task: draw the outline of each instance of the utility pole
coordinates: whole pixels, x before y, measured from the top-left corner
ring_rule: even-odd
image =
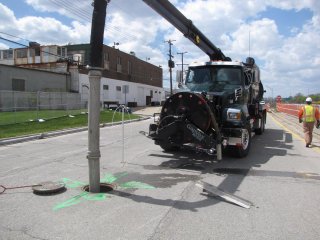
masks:
[[[111,0],[94,0],[93,6],[94,6],[92,18],[92,22],[90,44],[90,55],[89,78],[89,98],[88,121],[88,152],[87,156],[89,167],[89,191],[93,193],[99,193],[100,191],[100,130],[99,126],[100,122],[100,89],[102,66],[103,40],[107,5]]]
[[[169,59],[168,64],[170,75],[170,95],[173,95],[172,84],[172,68],[174,68],[174,61],[172,61],[172,58],[175,58],[172,56],[171,47],[173,45],[172,42],[176,40],[169,40],[164,42],[168,42],[169,46]]]
[[[181,53],[178,52],[177,54],[181,54],[182,60],[182,62],[181,67],[182,65],[182,70],[180,79],[180,83],[184,82],[183,81],[184,66],[184,61],[183,63],[184,55],[185,54],[189,52],[179,52]]]

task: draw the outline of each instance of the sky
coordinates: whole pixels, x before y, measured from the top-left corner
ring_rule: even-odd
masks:
[[[320,93],[320,0],[314,0],[220,0],[170,0],[203,34],[227,56],[238,61],[244,61],[249,55],[254,58],[261,71],[261,79],[266,91],[265,97],[275,97],[279,95],[283,97],[294,96],[299,93],[306,95]],[[134,52],[138,58],[163,67],[164,79],[164,87],[169,87],[169,70],[167,66],[169,46],[167,40],[173,40],[172,53],[176,65],[174,72],[181,69],[182,55],[176,53],[187,52],[182,56],[185,64],[197,61],[208,61],[209,57],[194,45],[169,23],[141,0],[111,0],[107,7],[107,13],[104,37],[104,44],[110,46],[119,43],[118,48],[122,51],[127,53]],[[0,40],[0,49],[18,48],[24,45],[28,45],[29,41],[37,42],[42,45],[57,44],[56,45],[90,43],[92,11],[92,1],[84,0],[71,1],[67,0],[0,0],[0,37],[13,41]],[[23,45],[15,44],[11,42],[17,42]]]

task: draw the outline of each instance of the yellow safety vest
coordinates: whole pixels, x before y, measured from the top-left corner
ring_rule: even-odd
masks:
[[[315,122],[315,110],[313,106],[311,105],[306,105],[305,104],[303,113],[304,121],[307,122]]]

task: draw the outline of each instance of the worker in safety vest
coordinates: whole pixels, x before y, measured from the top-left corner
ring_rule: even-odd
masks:
[[[305,136],[306,147],[311,147],[312,138],[312,134],[315,123],[317,121],[316,127],[319,128],[320,123],[319,118],[319,110],[316,106],[312,106],[312,99],[308,96],[306,99],[306,105],[300,109],[300,110],[298,114],[300,123],[303,122],[303,129]]]

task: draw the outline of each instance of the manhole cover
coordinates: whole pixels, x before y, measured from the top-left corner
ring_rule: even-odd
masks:
[[[98,193],[106,193],[114,190],[115,186],[111,184],[105,183],[100,183],[100,192]],[[82,187],[82,190],[88,192],[89,192],[89,185],[85,185],[87,186]]]
[[[32,187],[33,192],[37,194],[51,194],[59,192],[63,190],[65,190],[65,184],[61,182],[55,182],[47,181],[49,182],[44,182],[40,183],[37,185]]]

